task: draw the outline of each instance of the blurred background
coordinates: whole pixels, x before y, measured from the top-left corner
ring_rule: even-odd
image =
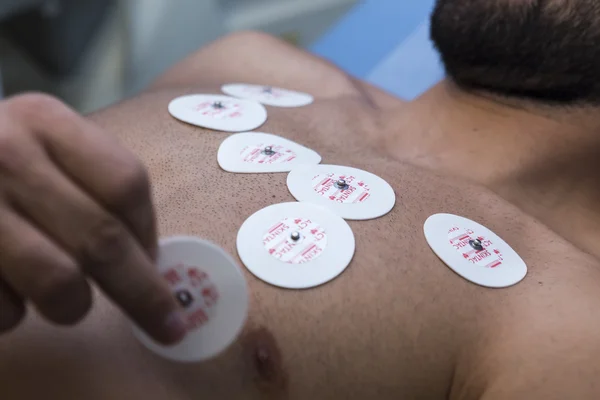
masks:
[[[277,35],[301,47],[308,47],[360,0],[0,0],[0,80],[3,96],[29,90],[45,91],[57,96],[83,113],[91,112],[138,92],[172,64],[203,45],[226,33],[246,29],[260,30]]]

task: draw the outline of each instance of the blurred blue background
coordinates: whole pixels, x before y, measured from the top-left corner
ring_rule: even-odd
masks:
[[[386,90],[391,93],[406,100],[412,100],[438,81],[443,78],[444,72],[437,54],[429,38],[429,16],[435,4],[435,0],[369,0],[360,2],[315,43],[310,47],[314,53],[330,60],[354,76],[367,81]]]

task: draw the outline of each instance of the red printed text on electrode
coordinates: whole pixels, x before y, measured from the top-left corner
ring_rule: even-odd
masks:
[[[322,254],[327,245],[327,236],[325,230],[316,223],[309,219],[301,218],[287,218],[272,226],[269,230],[263,237],[263,244],[270,255],[286,263],[293,264],[302,264],[317,258]],[[292,234],[296,232],[299,236],[298,240],[293,240]]]
[[[367,200],[371,195],[370,193],[371,189],[365,182],[352,175],[339,175],[332,173],[315,175],[312,180],[313,188],[316,193],[333,201],[344,204],[351,203],[361,203]],[[344,180],[347,186],[344,189],[335,184],[341,180]]]
[[[272,164],[276,164],[293,161],[298,156],[291,150],[287,149],[283,146],[277,145],[259,144],[252,146],[248,146],[243,149],[240,154],[243,161],[248,163],[269,165]],[[271,153],[267,153],[265,149],[270,146],[271,148]]]
[[[204,102],[195,106],[193,110],[200,113],[204,116],[213,118],[218,119],[237,118],[242,116],[242,108],[241,104],[237,103],[230,103],[222,102],[222,108],[215,107],[215,102]]]
[[[502,265],[504,260],[501,251],[492,243],[494,242],[483,236],[478,236],[472,229],[455,227],[448,230],[449,244],[460,253],[463,258],[472,264],[481,267],[491,269],[497,268]],[[481,248],[472,245],[476,242],[480,244]]]

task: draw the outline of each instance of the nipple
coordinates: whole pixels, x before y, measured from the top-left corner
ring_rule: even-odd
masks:
[[[269,394],[284,394],[287,389],[287,376],[283,368],[283,363],[282,356],[275,339],[272,333],[265,328],[258,328],[247,333],[242,340],[247,356],[255,375],[255,383],[260,390]]]

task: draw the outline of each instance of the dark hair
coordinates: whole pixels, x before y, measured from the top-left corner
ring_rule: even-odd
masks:
[[[565,104],[582,103],[600,103],[600,0],[438,0],[432,16],[431,37],[443,60],[448,76],[460,86],[469,89],[484,90],[498,95],[526,98],[545,102]]]

